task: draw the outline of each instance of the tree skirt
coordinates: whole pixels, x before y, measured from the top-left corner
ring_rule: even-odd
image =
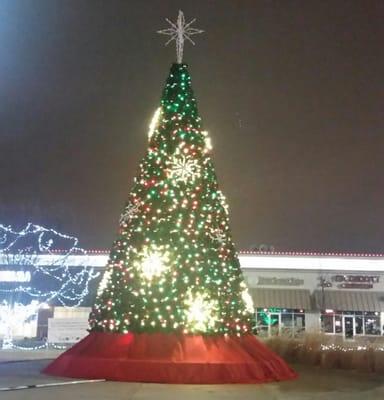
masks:
[[[118,381],[203,384],[246,383],[259,383],[293,379],[298,376],[283,360],[252,335],[234,336],[215,336],[185,335],[158,333],[124,334],[93,332],[61,355],[43,370],[45,374],[77,378],[102,379]]]

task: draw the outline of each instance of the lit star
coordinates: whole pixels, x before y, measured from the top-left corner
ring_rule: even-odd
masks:
[[[190,36],[204,32],[205,31],[190,27],[196,20],[196,19],[191,20],[189,23],[185,23],[184,13],[180,10],[179,12],[176,24],[172,22],[166,17],[166,21],[171,25],[171,28],[160,30],[156,33],[164,34],[172,37],[166,42],[166,46],[174,40],[176,43],[177,63],[182,64],[183,54],[184,40],[186,39],[194,45],[196,45],[190,37]]]

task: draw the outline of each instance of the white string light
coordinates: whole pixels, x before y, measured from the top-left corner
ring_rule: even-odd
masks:
[[[28,223],[24,228],[19,230],[0,224],[0,255],[1,265],[9,267],[16,265],[28,270],[31,278],[26,287],[17,282],[17,286],[9,289],[9,281],[0,283],[0,293],[5,293],[7,297],[12,298],[12,304],[4,300],[0,312],[0,325],[5,336],[5,345],[13,349],[12,332],[15,321],[20,324],[29,319],[36,317],[39,310],[54,302],[68,308],[79,307],[89,293],[90,283],[100,275],[87,262],[86,251],[78,246],[78,239],[73,236],[63,234],[50,228]],[[55,285],[55,290],[41,290],[33,286],[33,281],[38,282],[44,281],[49,286]],[[27,306],[13,300],[23,294],[30,297],[31,301]],[[82,262],[74,269],[70,258],[76,255],[82,256]],[[41,255],[53,256],[49,265],[41,264]],[[59,257],[55,252],[56,248],[62,249]]]
[[[149,127],[148,136],[149,141],[157,129],[162,113],[162,108],[160,107],[158,107],[155,112],[150,123]]]

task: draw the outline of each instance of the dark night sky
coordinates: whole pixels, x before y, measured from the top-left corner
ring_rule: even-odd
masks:
[[[156,29],[167,28],[165,17],[176,19],[178,9],[183,9],[187,19],[198,18],[195,26],[207,32],[196,37],[197,47],[187,45],[185,53],[204,126],[210,133],[214,147],[213,154],[221,187],[229,201],[234,238],[240,249],[263,243],[272,244],[279,250],[365,251],[384,252],[383,106],[384,84],[384,1],[244,0],[197,1],[143,0],[0,0],[0,222],[18,225],[30,220],[79,236],[83,246],[90,248],[109,248],[117,229],[117,221],[137,168],[147,144],[147,126],[156,107],[175,52],[174,45],[164,48],[165,37],[155,34]]]

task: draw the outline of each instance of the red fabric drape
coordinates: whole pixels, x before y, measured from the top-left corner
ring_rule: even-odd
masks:
[[[236,383],[259,383],[292,379],[297,377],[296,373],[278,356],[252,335],[236,336],[217,336],[183,335],[158,333],[148,334],[122,334],[93,332],[60,356],[45,368],[43,372],[48,374],[75,378],[102,379],[122,381],[172,383],[209,384]]]

